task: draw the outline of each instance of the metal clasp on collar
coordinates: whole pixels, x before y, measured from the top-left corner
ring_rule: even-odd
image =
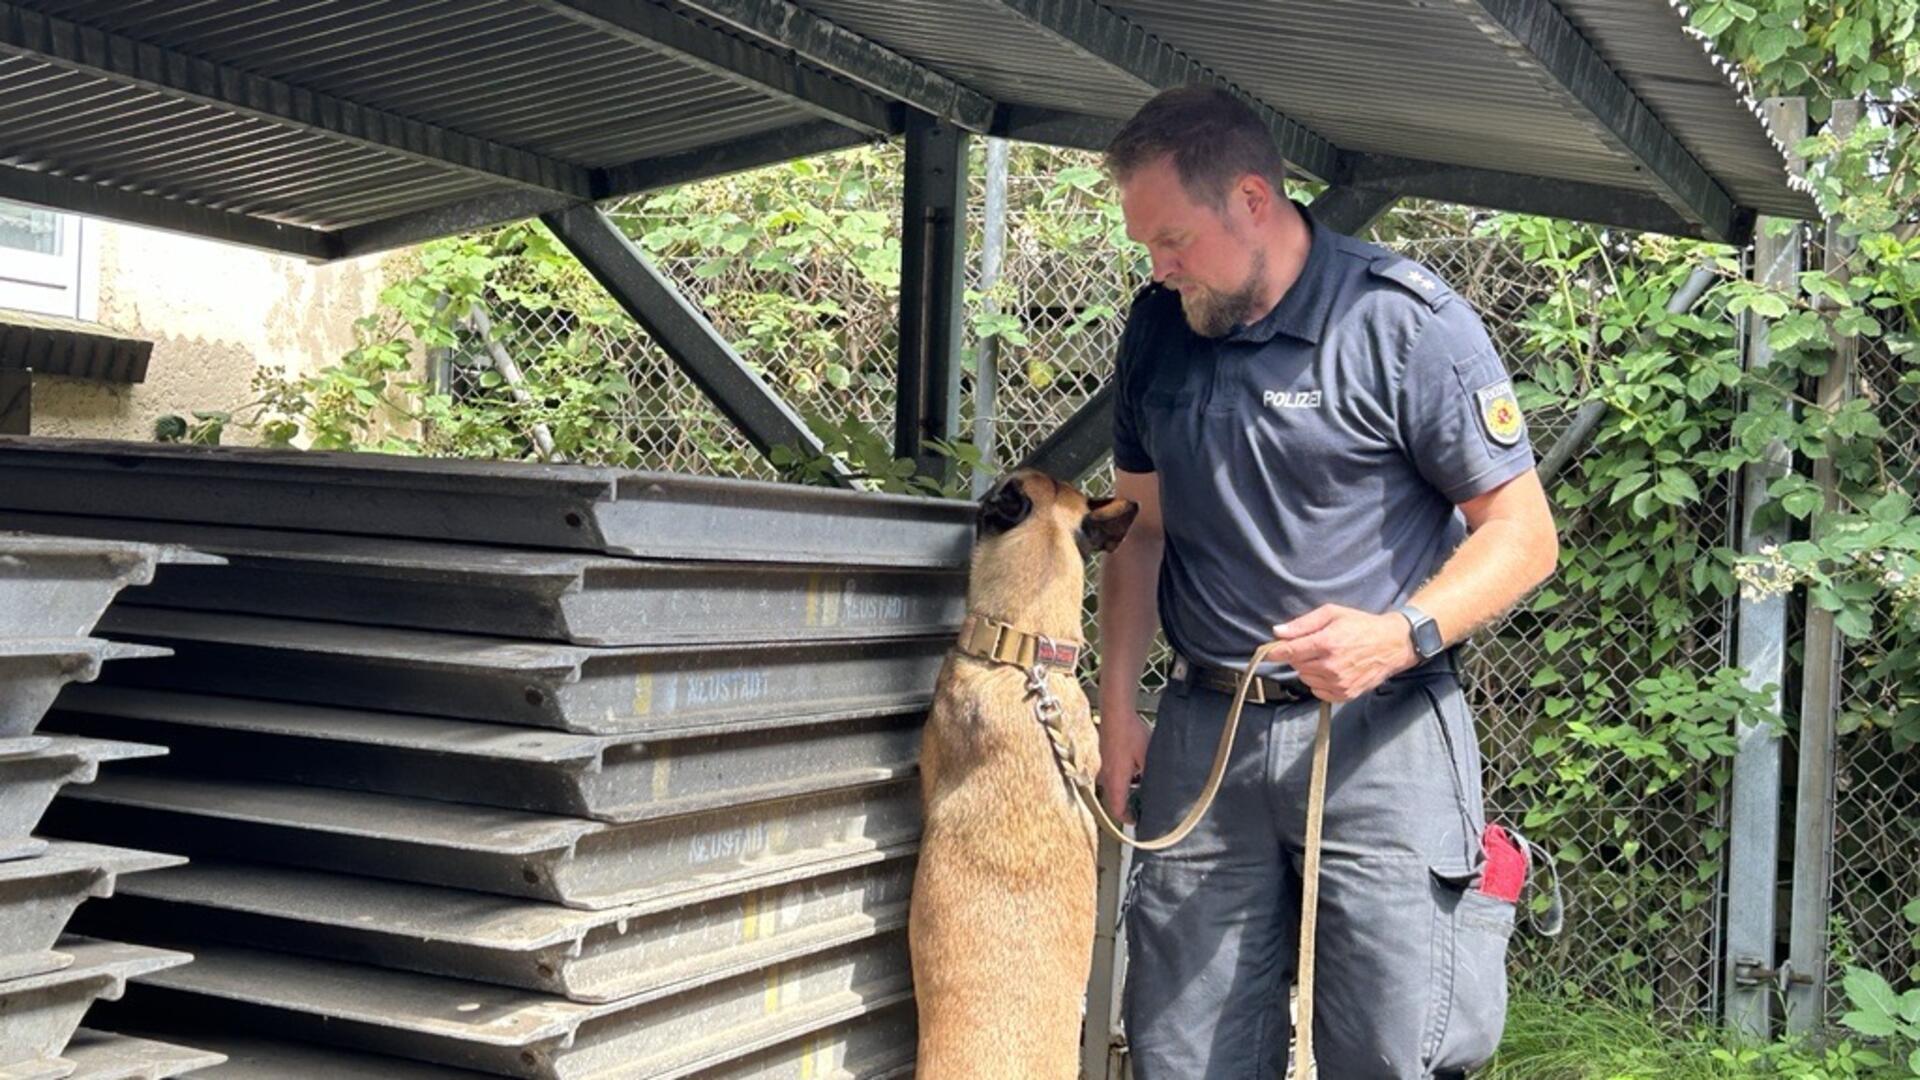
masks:
[[[1048,681],[1048,672],[1045,664],[1035,664],[1027,670],[1027,691],[1037,698],[1035,707],[1036,715],[1044,722],[1052,721],[1059,716],[1063,708],[1061,701],[1052,691]]]

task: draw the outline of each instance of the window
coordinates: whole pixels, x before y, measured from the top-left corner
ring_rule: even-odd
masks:
[[[0,202],[0,306],[85,320],[95,318],[97,270],[93,247],[95,227],[78,216],[7,202]]]

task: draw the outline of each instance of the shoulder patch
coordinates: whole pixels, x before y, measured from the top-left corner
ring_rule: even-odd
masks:
[[[1371,262],[1369,269],[1373,275],[1392,282],[1419,298],[1436,311],[1454,295],[1448,287],[1431,273],[1414,261],[1397,255],[1389,255]]]
[[[1516,445],[1525,429],[1525,421],[1510,380],[1504,379],[1475,391],[1481,422],[1489,439],[1503,447],[1510,447]]]

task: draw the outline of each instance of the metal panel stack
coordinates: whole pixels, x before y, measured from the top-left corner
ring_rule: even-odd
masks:
[[[220,564],[170,566],[104,618],[107,633],[173,654],[66,695],[48,725],[79,738],[149,738],[173,752],[59,800],[48,827],[79,841],[146,844],[193,860],[132,882],[86,917],[89,929],[196,955],[192,966],[153,975],[112,1012],[125,1029],[207,1045],[232,1059],[208,1076],[823,1077],[910,1073],[915,1041],[904,924],[920,821],[914,767],[923,712],[963,607],[971,509],[961,503],[596,469],[0,440],[0,525],[171,544],[220,556]]]
[[[69,923],[84,900],[111,895],[122,876],[181,863],[178,856],[68,841],[49,842],[38,834],[43,815],[61,788],[94,782],[101,763],[164,755],[164,746],[43,732],[40,721],[65,685],[96,679],[106,662],[164,657],[165,649],[94,637],[101,616],[121,589],[150,583],[159,564],[205,566],[218,559],[150,544],[0,532],[0,1078],[153,1078],[174,1076],[220,1061],[220,1055],[79,1027],[95,1000],[120,997],[129,981],[187,963],[184,953],[69,934]]]

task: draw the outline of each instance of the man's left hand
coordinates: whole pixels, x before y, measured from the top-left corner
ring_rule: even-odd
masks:
[[[1374,614],[1336,605],[1325,605],[1274,628],[1275,639],[1282,643],[1267,656],[1270,662],[1290,664],[1316,696],[1328,702],[1347,702],[1367,693],[1393,675],[1414,666],[1419,658],[1412,645],[1409,622],[1398,613]]]

